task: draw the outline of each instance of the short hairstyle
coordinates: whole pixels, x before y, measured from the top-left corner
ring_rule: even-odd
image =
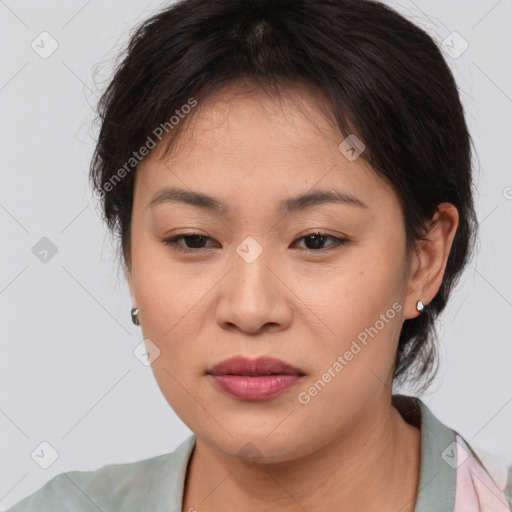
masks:
[[[111,232],[118,237],[118,256],[130,267],[130,231],[135,173],[140,156],[138,150],[161,138],[164,130],[167,152],[185,125],[177,116],[191,100],[202,102],[211,93],[236,81],[248,80],[264,92],[277,92],[298,84],[320,91],[329,102],[329,112],[344,137],[354,133],[367,147],[361,156],[393,186],[400,200],[404,216],[408,252],[428,233],[429,220],[438,204],[447,201],[458,209],[459,222],[440,289],[421,315],[404,321],[400,334],[394,371],[395,384],[407,381],[426,388],[432,381],[438,366],[435,320],[445,307],[450,294],[473,251],[477,227],[473,196],[471,141],[455,80],[437,45],[426,32],[383,3],[367,0],[181,0],[158,12],[134,28],[125,52],[120,56],[113,76],[98,104],[100,130],[90,169],[92,189],[99,195],[103,219]],[[193,109],[184,121],[194,115]]]

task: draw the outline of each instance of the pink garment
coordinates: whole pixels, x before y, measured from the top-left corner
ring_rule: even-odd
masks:
[[[500,490],[492,478],[473,455],[471,450],[461,437],[457,435],[456,440],[457,471],[456,472],[456,491],[454,512],[511,512],[509,507],[504,491]]]

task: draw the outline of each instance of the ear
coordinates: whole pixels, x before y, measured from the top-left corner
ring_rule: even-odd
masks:
[[[404,319],[413,318],[420,314],[416,308],[417,301],[421,300],[426,307],[433,300],[441,285],[448,259],[459,221],[458,210],[450,203],[445,202],[438,205],[434,214],[428,223],[429,227],[423,235],[426,240],[418,240],[416,252],[411,255],[406,299],[405,304]]]

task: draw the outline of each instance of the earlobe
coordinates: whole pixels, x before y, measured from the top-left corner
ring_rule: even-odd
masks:
[[[452,245],[459,221],[458,211],[453,204],[447,202],[439,204],[429,223],[428,231],[424,233],[423,239],[417,241],[417,247],[412,259],[410,270],[408,291],[404,318],[412,318],[421,314],[422,308],[417,306],[419,300],[425,309],[436,295],[441,285]]]

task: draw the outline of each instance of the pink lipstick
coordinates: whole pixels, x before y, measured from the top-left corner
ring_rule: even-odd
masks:
[[[260,357],[254,360],[239,356],[235,356],[220,362],[207,372],[212,378],[218,388],[230,396],[243,400],[258,401],[272,398],[280,394],[298,383],[305,374],[302,370],[277,359],[268,357]]]

